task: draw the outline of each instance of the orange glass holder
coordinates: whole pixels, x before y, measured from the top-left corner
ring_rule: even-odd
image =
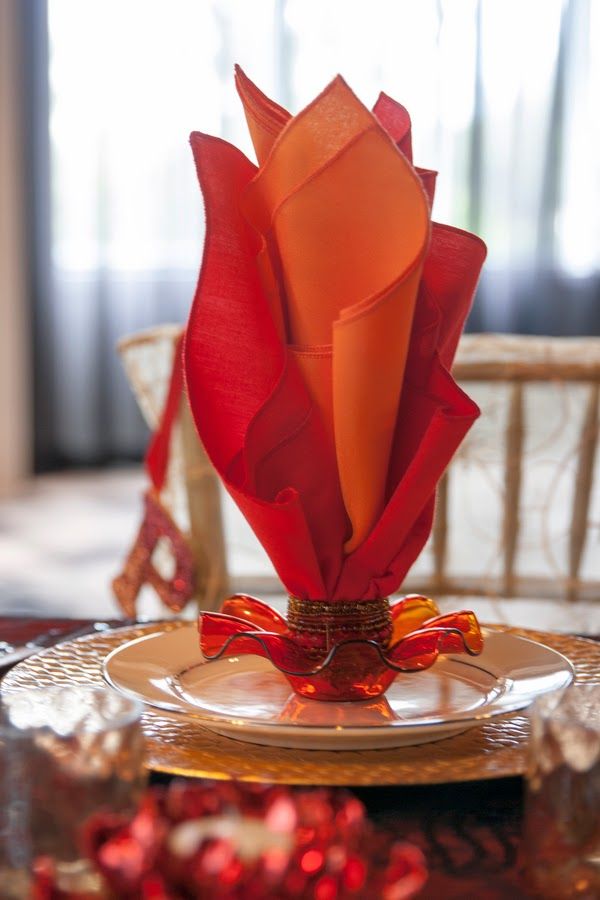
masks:
[[[420,595],[411,595],[392,603],[387,599],[339,601],[289,599],[287,619],[259,599],[243,594],[237,594],[225,600],[219,613],[201,612],[199,619],[200,646],[205,659],[210,662],[226,656],[253,654],[268,659],[285,677],[296,692],[311,699],[330,701],[349,701],[370,699],[384,693],[399,673],[428,669],[442,653],[465,653],[475,656],[482,651],[483,639],[475,614],[465,610],[441,615],[433,600]]]

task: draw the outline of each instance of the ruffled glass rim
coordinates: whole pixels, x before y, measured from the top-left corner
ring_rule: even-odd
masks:
[[[270,644],[266,639],[275,637],[281,640],[282,636],[269,633],[245,632],[241,634],[234,634],[227,638],[220,650],[213,655],[203,654],[206,661],[211,662],[228,655],[227,651],[241,638],[253,640],[262,647],[263,655],[270,660],[276,668],[284,674],[294,676],[307,676],[316,675],[322,672],[333,663],[338,653],[344,648],[349,648],[354,645],[361,647],[370,647],[374,649],[383,664],[397,672],[412,672],[421,670],[426,667],[422,665],[409,666],[395,663],[393,659],[393,652],[399,644],[407,642],[412,635],[390,648],[391,659],[377,641],[358,638],[348,638],[335,643],[322,661],[312,669],[295,671],[277,662],[272,656]],[[438,653],[443,652],[438,646],[446,639],[455,636],[462,642],[462,652],[475,656],[478,651],[471,650],[467,645],[464,634],[457,628],[429,628],[426,636],[433,638],[437,645],[436,649]],[[423,634],[422,630],[413,634]],[[453,653],[458,652],[452,648]]]
[[[398,674],[421,671],[430,667],[443,653],[478,655],[483,647],[483,638],[475,615],[468,609],[441,615],[432,599],[417,595],[409,596],[389,605],[389,641],[376,640],[355,623],[361,613],[354,617],[356,633],[351,633],[352,623],[345,617],[342,632],[334,625],[331,632],[323,628],[318,635],[290,625],[282,615],[259,599],[241,593],[226,599],[220,613],[204,612],[199,617],[200,646],[205,660],[211,662],[227,656],[249,654],[265,658],[290,681],[295,690],[314,699],[361,699],[382,693]]]

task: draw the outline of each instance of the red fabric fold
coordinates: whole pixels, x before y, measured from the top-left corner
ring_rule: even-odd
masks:
[[[289,590],[300,595],[327,597],[340,569],[343,537],[347,527],[334,461],[319,418],[314,415],[311,400],[293,356],[281,342],[255,264],[257,239],[239,210],[240,195],[256,169],[231,144],[195,133],[191,143],[206,204],[206,241],[202,270],[186,333],[185,346],[186,382],[190,403],[204,447],[237,504],[247,518]],[[309,466],[305,462],[316,452],[319,456],[318,464]]]
[[[171,375],[165,403],[160,421],[152,437],[145,455],[145,466],[154,488],[160,493],[165,484],[170,454],[170,444],[172,431],[178,412],[183,390],[183,362],[182,357],[183,335],[177,339],[175,344]]]

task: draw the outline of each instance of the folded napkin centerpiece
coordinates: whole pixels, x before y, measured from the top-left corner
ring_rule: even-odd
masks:
[[[431,533],[436,484],[479,411],[448,374],[485,255],[485,246],[475,235],[429,221],[436,173],[412,167],[410,119],[405,109],[383,93],[370,113],[339,76],[295,118],[269,99],[238,69],[235,78],[259,162],[258,168],[228,142],[194,132],[191,141],[206,208],[206,236],[202,268],[186,332],[184,362],[188,396],[200,438],[225,485],[255,531],[290,594],[287,620],[260,601],[242,594],[226,600],[220,613],[201,613],[199,623],[201,650],[208,660],[227,654],[253,653],[269,658],[298,692],[315,699],[364,699],[384,692],[398,672],[427,668],[443,652],[479,653],[483,642],[474,614],[465,611],[442,616],[429,598],[410,597],[391,605],[386,598],[397,589]]]

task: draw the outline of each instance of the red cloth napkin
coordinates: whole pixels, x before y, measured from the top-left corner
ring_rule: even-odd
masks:
[[[289,593],[299,598],[360,599],[384,597],[396,591],[427,540],[432,524],[436,485],[479,410],[448,374],[486,253],[480,238],[450,226],[402,219],[392,221],[381,240],[397,242],[399,255],[417,246],[405,280],[412,279],[413,299],[382,291],[363,308],[376,314],[394,302],[407,337],[395,358],[385,346],[361,345],[359,332],[345,370],[335,361],[336,344],[299,348],[294,331],[306,312],[308,332],[321,308],[311,314],[294,292],[320,269],[368,284],[376,247],[360,258],[362,234],[344,234],[330,189],[321,188],[317,175],[329,165],[341,198],[366,204],[362,221],[378,213],[368,204],[381,188],[380,157],[413,193],[416,218],[432,204],[436,173],[412,168],[410,119],[405,109],[382,93],[371,115],[338,77],[305,111],[294,117],[265,97],[238,71],[238,83],[259,160],[258,168],[229,142],[193,132],[191,142],[206,209],[206,237],[202,268],[186,333],[184,359],[188,396],[201,440],[227,488],[256,533]],[[313,165],[291,192],[310,191],[311,213],[281,239],[268,215],[256,211],[256,192],[269,193],[270,180],[291,178],[287,170],[274,171],[287,158],[297,167]],[[345,183],[340,161],[350,159],[366,133],[378,145],[366,150]],[[381,429],[374,413],[392,383],[398,383],[398,397]],[[362,123],[355,135],[351,127],[340,150],[340,128],[347,125],[348,110]],[[420,249],[411,234],[424,226],[427,241]],[[352,424],[354,440],[339,440],[346,420]],[[323,241],[330,220],[341,230]],[[333,330],[347,314],[342,302]],[[311,259],[297,249],[308,245]],[[373,484],[373,498],[362,500]],[[419,202],[414,183],[426,199]],[[399,303],[413,304],[406,314]]]

